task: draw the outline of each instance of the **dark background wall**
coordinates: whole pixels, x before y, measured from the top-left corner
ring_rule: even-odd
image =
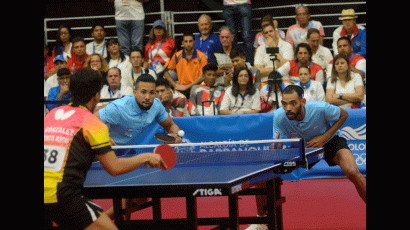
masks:
[[[107,0],[46,0],[44,10],[44,18],[58,18],[71,17],[92,16],[111,15],[115,15],[114,3]],[[164,5],[165,11],[173,11],[177,12],[188,11],[198,11],[223,10],[223,0],[165,0]],[[279,20],[279,28],[287,28],[295,23],[294,17],[295,13],[294,8],[286,8],[282,9],[254,11],[252,17],[259,20],[252,20],[253,36],[257,33],[260,28],[260,19],[266,15],[292,16],[292,17]],[[276,1],[258,0],[252,0],[252,7],[257,8],[273,6],[291,5],[301,3],[312,4],[316,3],[353,2],[357,2],[357,0],[319,0],[315,1],[299,0]],[[64,23],[72,27],[88,27],[96,23],[107,25],[115,25],[115,18],[110,18],[48,22],[47,28],[57,28],[60,24]],[[309,7],[310,15],[321,14],[340,14],[343,9],[353,8],[357,12],[366,12],[366,4],[357,5],[338,5],[314,7]],[[310,19],[321,21],[322,25],[342,25],[337,16],[332,17],[315,17]],[[143,5],[146,13],[153,12],[160,12],[160,0],[151,0]],[[197,26],[194,24],[175,25],[175,33],[180,34],[185,30],[190,30],[195,33],[198,32]],[[175,15],[175,21],[196,21],[200,14],[182,14],[180,15]],[[74,36],[90,37],[90,31],[84,30],[73,30]],[[160,15],[146,15],[145,23],[151,23],[160,18]],[[335,28],[324,27],[326,37],[331,37]],[[210,15],[213,20],[223,20],[221,13],[211,13]],[[115,28],[108,28],[106,31],[107,36],[116,36],[116,32]],[[366,23],[366,15],[359,15],[356,23]],[[47,33],[48,39],[55,39],[57,33],[52,31]],[[224,23],[214,24],[214,31],[217,31]],[[325,46],[331,48],[331,40],[325,40]],[[146,35],[152,27],[146,25],[145,31]],[[178,36],[174,36],[178,43]],[[145,37],[144,44],[146,43],[147,37]],[[239,41],[242,39],[238,36]]]

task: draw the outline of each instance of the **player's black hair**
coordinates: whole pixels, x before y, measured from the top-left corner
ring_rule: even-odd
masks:
[[[156,84],[156,80],[151,75],[147,73],[149,71],[146,71],[146,72],[140,75],[135,82],[135,89],[137,89],[138,83],[141,82],[150,82]]]
[[[71,100],[73,106],[85,105],[87,103],[101,90],[102,86],[102,82],[100,74],[96,71],[90,68],[82,68],[84,69],[79,69],[71,76],[69,89],[71,93]]]
[[[303,88],[297,85],[289,85],[283,89],[282,94],[290,94],[294,92],[296,92],[298,95],[300,99],[302,99],[304,95],[304,91]]]

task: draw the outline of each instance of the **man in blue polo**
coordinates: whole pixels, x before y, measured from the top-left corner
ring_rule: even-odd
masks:
[[[156,121],[171,135],[176,137],[175,143],[182,143],[182,138],[175,134],[179,131],[179,127],[174,122],[168,114],[162,104],[156,96],[156,81],[150,74],[143,74],[136,80],[135,84],[134,95],[128,95],[111,102],[106,107],[93,114],[96,116],[109,127],[109,137],[118,145],[131,145],[144,131],[152,122]]]
[[[210,58],[212,54],[215,49],[222,46],[218,35],[212,32],[212,24],[210,16],[207,15],[207,14],[203,14],[199,17],[198,22],[198,28],[200,32],[200,34],[195,35],[195,43],[194,48],[201,51],[202,52],[206,55],[208,59],[207,58],[208,63],[210,62]]]
[[[303,97],[303,89],[296,85],[289,85],[283,90],[281,103],[283,107],[278,109],[274,112],[273,127],[273,138],[279,139],[290,138],[301,138],[305,139],[307,148],[314,148],[323,147],[325,154],[325,160],[329,166],[339,165],[346,176],[355,186],[358,193],[364,202],[366,202],[366,179],[359,171],[354,157],[347,144],[346,139],[342,137],[341,131],[339,130],[347,119],[348,115],[346,111],[328,103],[320,101],[307,101]],[[258,216],[264,216],[263,207],[266,203],[266,196],[256,196]]]
[[[181,143],[183,139],[175,134],[180,130],[168,114],[160,101],[156,96],[156,80],[150,75],[145,73],[138,77],[135,83],[134,95],[128,95],[111,102],[105,107],[93,114],[109,127],[109,137],[116,143],[112,143],[112,145],[131,145],[145,130],[149,125],[155,121],[159,123],[170,135],[176,138],[175,143]],[[118,155],[122,155],[134,151],[133,149],[117,149],[113,151]],[[126,209],[131,206],[129,199],[123,199],[123,209]],[[139,198],[132,201],[139,204],[147,201],[147,198]],[[112,218],[114,217],[114,212],[113,208],[111,208],[105,213]]]

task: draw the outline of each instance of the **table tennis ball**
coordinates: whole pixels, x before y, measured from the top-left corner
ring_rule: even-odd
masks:
[[[183,137],[185,133],[183,130],[179,130],[177,133],[178,136]]]

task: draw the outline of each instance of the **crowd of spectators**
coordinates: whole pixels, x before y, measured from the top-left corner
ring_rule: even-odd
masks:
[[[254,38],[250,38],[251,1],[247,0],[228,1],[224,0],[224,17],[226,25],[220,27],[218,33],[214,33],[212,21],[209,15],[203,14],[198,19],[198,35],[193,35],[193,31],[185,31],[182,40],[183,49],[177,50],[175,39],[170,36],[163,21],[157,19],[149,32],[148,42],[143,45],[144,27],[144,12],[142,7],[143,1],[126,1],[127,5],[118,4],[125,1],[115,1],[117,38],[105,39],[105,25],[93,25],[90,32],[93,40],[87,44],[83,38],[74,36],[70,26],[64,24],[59,26],[56,46],[50,47],[44,43],[44,96],[47,101],[70,100],[68,88],[70,74],[85,67],[89,67],[100,73],[104,85],[101,91],[101,99],[118,98],[127,95],[132,95],[136,80],[143,73],[149,73],[157,82],[157,96],[172,117],[185,116],[236,114],[267,112],[273,112],[281,106],[281,89],[290,84],[297,84],[305,90],[305,99],[325,101],[345,109],[365,107],[366,65],[366,28],[356,24],[357,16],[352,8],[343,10],[339,18],[341,25],[334,30],[333,35],[332,47],[323,47],[324,30],[320,21],[311,20],[308,8],[301,4],[296,7],[295,13],[296,23],[284,31],[278,29],[278,22],[270,15],[261,18],[261,31]],[[235,23],[231,20],[232,14],[238,14],[243,18],[241,25],[244,45],[237,45]],[[59,106],[58,104],[47,104],[45,112]],[[280,84],[271,79],[275,76],[280,76]],[[108,103],[100,103],[95,110],[103,108]]]

